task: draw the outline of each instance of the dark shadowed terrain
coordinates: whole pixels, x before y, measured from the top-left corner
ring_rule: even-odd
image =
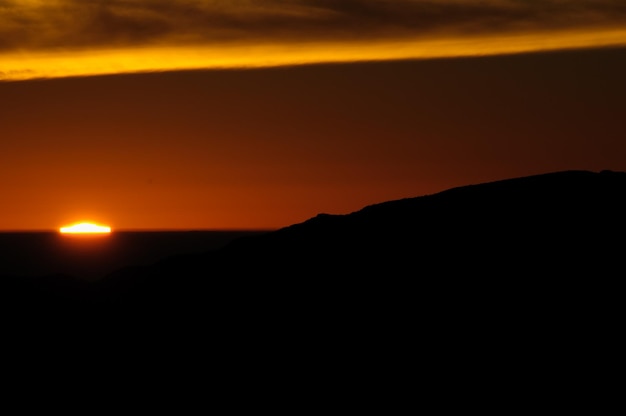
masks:
[[[352,388],[389,390],[401,395],[408,385],[397,380],[410,376],[420,388],[440,394],[458,383],[497,390],[499,395],[514,394],[506,389],[506,383],[522,383],[530,377],[537,389],[549,388],[550,377],[571,382],[611,364],[621,331],[623,310],[626,238],[626,172],[565,171],[465,186],[434,194],[376,204],[347,215],[319,215],[307,221],[270,232],[236,238],[221,248],[204,252],[170,256],[154,263],[122,268],[94,282],[57,276],[2,279],[2,302],[5,319],[19,327],[24,322],[44,330],[59,328],[88,336],[93,343],[123,339],[127,344],[174,354],[182,363],[204,366],[208,357],[224,357],[211,364],[219,367],[227,363],[257,375],[277,370],[285,377],[325,378],[328,389]]]
[[[57,231],[39,232],[0,232],[0,276],[29,277],[56,275],[71,276],[79,280],[97,280],[121,268],[131,265],[148,265],[168,256],[209,251],[223,246],[233,240],[241,237],[260,234],[267,231],[255,230],[166,231],[142,231],[116,230],[112,233],[104,235],[81,235],[61,234]]]
[[[4,277],[1,284],[13,287],[12,297],[27,303],[32,295],[40,302],[57,298],[69,303],[128,306],[144,304],[154,307],[178,297],[199,302],[217,292],[226,295],[231,290],[239,296],[296,298],[355,294],[359,291],[371,295],[410,296],[417,294],[420,288],[451,288],[470,282],[475,286],[485,282],[510,286],[517,283],[561,285],[578,277],[610,278],[619,275],[624,247],[626,172],[605,172],[567,171],[454,188],[435,194],[376,204],[347,215],[320,214],[304,222],[269,232],[243,232],[213,239],[214,249],[200,250],[188,233],[128,233],[117,242],[73,242],[86,246],[73,260],[97,258],[99,249],[104,260],[90,264],[104,276],[98,280],[88,274],[89,264],[75,264],[79,273],[72,275],[70,259],[57,271],[58,276]],[[31,262],[45,261],[49,270],[54,270],[54,261],[61,261],[62,247],[34,258]],[[51,236],[58,246],[73,244],[70,237]],[[127,268],[119,266],[130,262],[134,257],[141,260]],[[27,236],[22,236],[18,243],[28,245]],[[32,270],[37,270],[37,264],[28,264]]]

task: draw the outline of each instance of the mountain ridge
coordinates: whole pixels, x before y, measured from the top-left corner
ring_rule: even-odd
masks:
[[[346,215],[322,214],[273,232],[239,238],[218,249],[203,253],[173,256],[150,265],[124,268],[93,284],[73,286],[70,279],[19,281],[2,279],[1,303],[4,332],[18,356],[37,357],[41,345],[57,346],[54,357],[81,367],[95,358],[114,368],[136,368],[139,362],[146,374],[167,374],[176,381],[191,374],[217,376],[220,381],[244,377],[256,390],[276,376],[288,381],[279,389],[296,395],[303,388],[352,394],[366,404],[363,394],[377,398],[383,410],[400,397],[414,404],[414,379],[421,380],[420,389],[440,404],[453,399],[466,403],[486,394],[504,400],[527,400],[527,390],[554,393],[555,385],[568,390],[607,379],[622,353],[619,339],[623,310],[626,240],[626,172],[567,171],[455,188],[435,194],[375,204]]]
[[[319,214],[305,221],[259,235],[238,238],[221,248],[207,252],[167,257],[151,265],[126,267],[110,274],[91,285],[69,283],[70,277],[59,277],[57,287],[43,276],[40,280],[43,294],[62,295],[66,290],[69,298],[132,303],[151,298],[153,303],[174,293],[178,296],[195,298],[210,290],[249,286],[249,291],[262,289],[263,284],[298,287],[335,284],[345,288],[385,277],[387,282],[407,275],[416,280],[437,276],[450,278],[460,274],[477,273],[490,278],[505,274],[511,279],[540,274],[565,275],[575,273],[608,275],[621,265],[619,254],[624,247],[618,237],[626,231],[626,223],[622,213],[626,211],[626,172],[571,170],[552,172],[455,187],[436,193],[372,204],[347,214]]]
[[[178,293],[199,294],[215,291],[247,291],[251,298],[257,293],[309,292],[309,297],[323,296],[324,287],[333,287],[339,292],[358,290],[371,296],[376,287],[388,292],[404,287],[410,293],[420,286],[432,289],[453,281],[462,286],[466,283],[458,277],[476,275],[486,282],[503,277],[509,280],[509,285],[520,279],[537,282],[541,277],[552,276],[542,283],[554,291],[565,279],[576,280],[582,275],[609,276],[622,267],[620,254],[624,246],[617,237],[626,231],[625,213],[626,172],[565,171],[453,188],[439,193],[370,205],[352,213],[339,215],[323,214],[269,233],[235,240],[220,249],[206,253],[168,258],[152,266],[121,271],[108,276],[108,293],[113,294],[117,289],[114,281],[133,294],[129,300],[151,286],[156,299],[178,284]]]

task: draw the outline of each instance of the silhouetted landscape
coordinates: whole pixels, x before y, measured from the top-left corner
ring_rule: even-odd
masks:
[[[254,230],[227,230],[193,231],[174,230],[166,231],[139,231],[117,230],[113,233],[102,235],[83,235],[62,234],[57,231],[37,232],[0,232],[0,276],[29,277],[52,275],[61,275],[71,276],[79,280],[97,280],[125,266],[151,264],[165,257],[185,253],[203,252],[218,248],[239,237],[259,234],[266,231]]]
[[[41,356],[42,347],[80,366],[80,358],[98,351],[104,372],[107,366],[139,366],[145,379],[151,374],[185,374],[194,368],[237,382],[238,370],[265,386],[264,375],[282,374],[312,385],[323,379],[325,388],[344,390],[343,401],[363,400],[359,392],[377,394],[368,402],[382,410],[394,406],[386,398],[407,394],[406,371],[418,371],[431,400],[444,400],[448,390],[467,400],[477,400],[473,393],[484,385],[502,398],[519,394],[494,381],[501,379],[521,386],[539,372],[573,383],[598,365],[612,365],[623,294],[626,172],[564,171],[458,187],[434,194],[375,204],[346,215],[323,214],[278,230],[225,237],[216,249],[168,255],[160,260],[117,269],[96,280],[60,274],[2,277],[1,300],[4,330],[20,356],[29,355],[48,365],[50,361]],[[535,386],[551,389],[550,378],[533,381]],[[290,394],[308,396],[295,385],[289,385]],[[152,246],[162,251],[167,244],[154,242]]]
[[[142,263],[111,271],[100,279],[87,279],[60,273],[41,276],[6,276],[2,278],[4,301],[35,306],[63,303],[82,305],[153,308],[172,303],[194,307],[228,299],[254,303],[317,302],[349,305],[364,302],[396,303],[393,299],[406,301],[426,293],[453,296],[470,293],[474,296],[501,288],[511,296],[527,295],[537,285],[545,290],[569,290],[581,282],[596,288],[599,280],[618,276],[623,264],[625,218],[626,172],[565,171],[465,186],[433,194],[372,205],[346,215],[320,214],[304,222],[273,231],[233,234],[222,248],[181,254],[180,240],[171,242],[178,252],[151,263],[146,254]],[[133,241],[128,241],[117,252],[133,251]],[[168,234],[154,233],[153,240],[166,239]],[[13,237],[23,245],[28,236]],[[155,243],[151,249],[167,246],[166,242]]]
[[[622,357],[626,191],[624,112],[626,60],[626,1],[544,0],[154,1],[0,1],[0,191],[3,198],[0,219],[0,327],[7,398],[19,397],[21,407],[62,399],[87,411],[119,403],[158,407],[158,412],[213,409],[330,413],[438,413],[562,411],[569,406],[579,413],[603,413],[617,393]]]

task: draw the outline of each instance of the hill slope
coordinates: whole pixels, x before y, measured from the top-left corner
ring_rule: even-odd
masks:
[[[379,290],[397,292],[392,296],[401,296],[423,287],[442,287],[448,283],[463,286],[468,282],[512,285],[521,278],[525,284],[560,285],[566,280],[570,282],[583,276],[596,279],[614,277],[622,270],[623,236],[626,229],[626,172],[565,171],[465,186],[429,195],[376,204],[347,215],[321,214],[302,223],[257,236],[237,239],[222,249],[200,254],[167,258],[149,267],[133,267],[122,269],[91,285],[64,277],[48,277],[27,282],[3,282],[12,292],[31,291],[38,286],[42,295],[76,300],[136,304],[141,301],[158,304],[163,301],[200,302],[211,293],[229,291],[258,298],[262,292],[267,297],[294,292],[301,296],[318,297],[349,291],[373,294]]]
[[[60,357],[88,342],[114,365],[142,367],[146,374],[154,374],[154,365],[171,379],[182,380],[190,373],[219,376],[223,384],[251,381],[246,391],[275,387],[291,397],[322,404],[335,401],[388,411],[395,405],[414,405],[416,387],[434,405],[479,403],[494,406],[494,397],[511,403],[541,401],[541,390],[553,396],[558,388],[576,389],[603,379],[621,352],[618,340],[622,314],[626,217],[626,172],[566,171],[466,186],[429,195],[372,205],[347,215],[321,215],[270,233],[235,240],[223,248],[202,254],[171,257],[151,266],[122,269],[93,285],[73,284],[68,278],[34,280],[27,283],[3,280],[3,314],[24,333],[7,339],[26,340],[19,348],[43,345],[62,336]],[[272,377],[281,378],[276,384],[267,384]]]

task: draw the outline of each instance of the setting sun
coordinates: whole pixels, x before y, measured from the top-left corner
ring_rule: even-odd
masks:
[[[111,228],[107,226],[103,226],[91,223],[84,222],[60,228],[60,233],[79,234],[105,234],[111,232]]]

